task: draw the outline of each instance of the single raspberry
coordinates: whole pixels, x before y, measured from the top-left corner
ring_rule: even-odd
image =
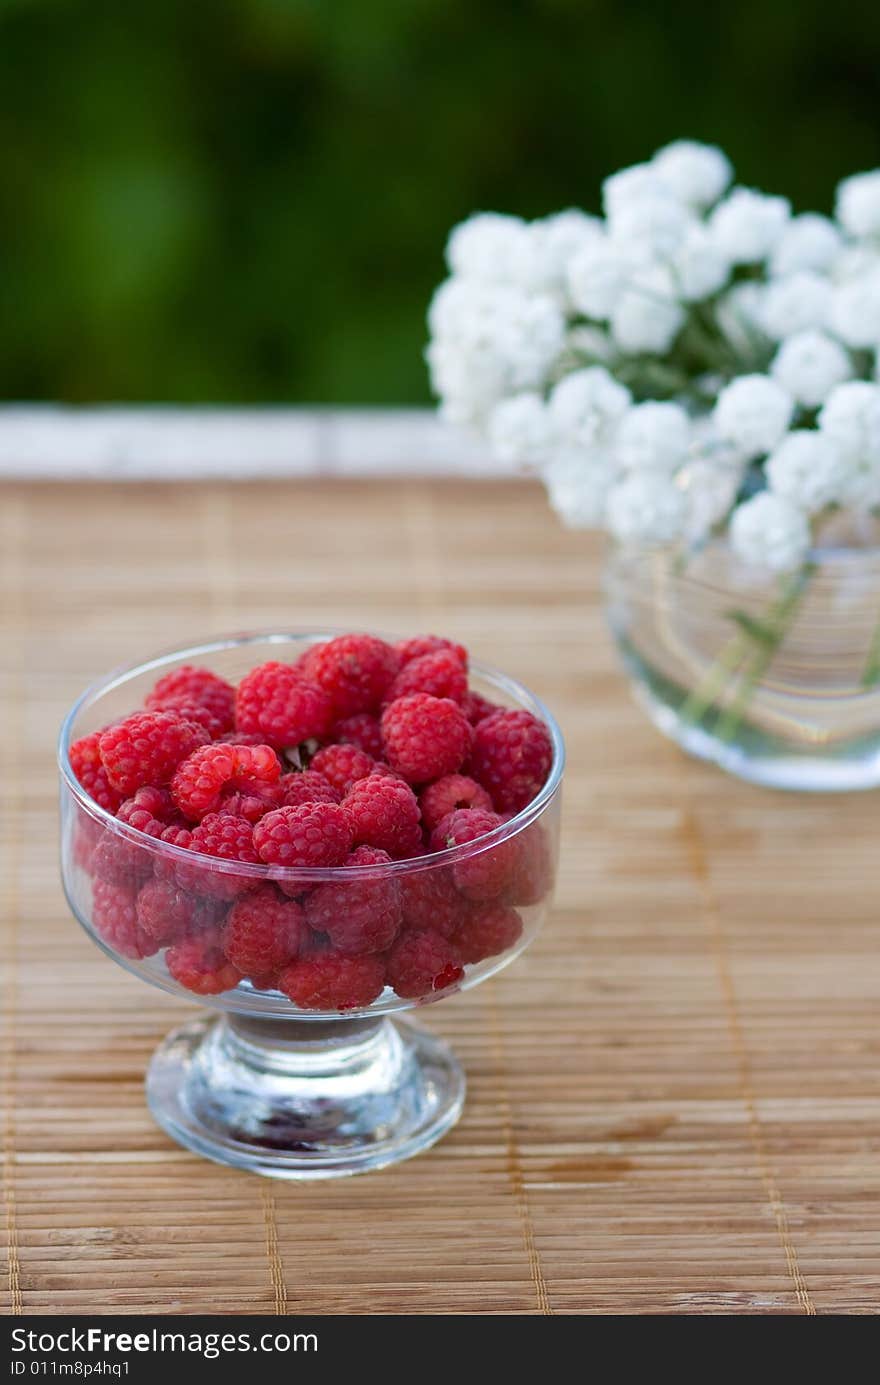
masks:
[[[217,994],[234,988],[242,978],[237,968],[226,958],[219,941],[219,934],[215,932],[206,935],[187,938],[168,948],[164,958],[169,973],[178,983],[196,994],[205,995]]]
[[[505,888],[504,897],[507,903],[524,907],[538,904],[549,892],[553,883],[554,863],[551,842],[541,823],[536,822],[515,837],[516,855],[510,880]]]
[[[98,934],[114,951],[127,958],[135,960],[147,957],[158,950],[158,946],[142,929],[137,918],[136,897],[134,891],[97,878],[93,884],[92,922]]]
[[[382,774],[372,774],[355,782],[343,801],[343,808],[350,822],[355,844],[377,847],[397,859],[407,858],[423,845],[418,802],[410,786],[399,779]]]
[[[259,864],[260,859],[254,848],[254,826],[245,819],[228,814],[208,814],[194,829],[191,835],[188,848],[190,852],[210,856],[223,861]],[[242,893],[258,888],[260,882],[257,877],[212,869],[209,865],[186,862],[176,864],[175,875],[181,887],[194,893],[222,899],[231,899]]]
[[[347,856],[352,843],[352,832],[348,815],[341,805],[330,803],[309,803],[294,807],[282,807],[267,814],[253,829],[254,844],[261,859],[269,864],[287,867],[330,867],[341,865]]]
[[[457,983],[464,975],[458,953],[453,943],[436,931],[426,929],[409,931],[402,934],[392,948],[387,960],[387,982],[401,998],[414,999],[426,998]]]
[[[363,751],[374,760],[382,759],[384,751],[379,718],[370,713],[359,713],[336,722],[330,733],[333,742],[354,745]]]
[[[502,709],[481,720],[475,729],[473,745],[467,771],[489,791],[499,811],[519,812],[531,802],[547,780],[553,758],[552,740],[544,723],[525,710]]]
[[[324,747],[315,754],[311,761],[311,769],[318,772],[331,783],[341,797],[345,795],[354,783],[370,774],[374,764],[373,758],[354,746],[337,744]]]
[[[283,800],[280,779],[277,783],[261,786],[252,781],[247,791],[233,789],[222,791],[216,811],[245,818],[253,824],[260,820],[267,812],[280,805]]]
[[[397,642],[395,648],[404,667],[416,659],[435,652],[445,651],[453,654],[466,671],[468,667],[468,653],[465,647],[448,639],[431,635],[414,637]]]
[[[462,702],[462,708],[469,722],[473,726],[477,725],[488,716],[497,711],[502,709],[497,705],[473,691],[469,691]]]
[[[497,899],[505,892],[514,876],[516,865],[517,847],[515,837],[493,845],[454,865],[453,876],[456,887],[466,898],[477,901],[487,901]],[[457,810],[447,816],[433,831],[430,846],[435,851],[471,843],[500,827],[505,819],[482,808]]]
[[[190,849],[192,840],[192,832],[189,828],[184,826],[170,825],[164,829],[160,835],[160,840],[169,843],[182,849]]]
[[[400,666],[398,653],[388,644],[374,636],[363,634],[351,634],[336,638],[321,646],[315,654],[311,666],[315,678],[331,699],[337,719],[361,712],[372,711],[379,707]]]
[[[335,948],[346,956],[383,952],[393,943],[402,922],[400,886],[394,875],[335,881],[319,886],[305,900],[305,914],[310,927],[327,935]],[[344,868],[390,864],[389,854],[371,847],[361,846],[351,853],[344,864]]]
[[[172,711],[183,719],[195,724],[202,726],[211,740],[227,731],[230,719],[225,716],[221,717],[217,715],[213,708],[181,696],[165,698],[160,707],[151,707],[151,710],[165,710]]]
[[[268,745],[253,746],[219,744],[213,743],[199,748],[179,766],[173,777],[171,791],[178,808],[188,819],[197,820],[218,810],[223,792],[239,790],[248,795],[263,797],[263,790],[278,783],[282,771],[277,755]]]
[[[152,786],[141,786],[133,796],[121,804],[116,815],[118,820],[152,837],[158,837],[167,825],[183,825],[183,821],[179,814],[169,789]]]
[[[100,756],[99,747],[101,732],[95,732],[72,743],[69,748],[69,759],[74,776],[89,796],[101,807],[110,813],[115,813],[123,800],[123,794],[112,785]]]
[[[439,779],[421,791],[419,799],[423,822],[427,831],[431,831],[450,813],[460,808],[479,808],[493,811],[493,804],[490,796],[483,787],[465,775],[455,774]]]
[[[405,874],[401,881],[403,917],[405,927],[416,930],[432,929],[447,938],[451,937],[472,908],[455,887],[451,870],[444,867],[428,867]]]
[[[235,692],[231,685],[209,669],[184,665],[162,676],[146,699],[147,709],[177,709],[182,715],[184,707],[193,713],[191,719],[207,727],[213,738],[231,730],[234,724]]]
[[[149,877],[153,870],[154,858],[144,847],[107,828],[95,848],[91,864],[94,874],[105,880],[135,888]],[[171,820],[178,817],[168,790],[144,785],[133,796],[122,803],[117,813],[118,820],[147,836],[159,838]]]
[[[292,747],[312,738],[323,738],[332,721],[332,709],[329,697],[315,682],[307,680],[297,666],[271,661],[252,669],[240,682],[236,696],[236,725],[244,733],[260,733],[268,744],[276,748]]]
[[[274,973],[297,957],[308,932],[300,905],[280,895],[272,885],[266,885],[255,892],[237,900],[230,911],[223,928],[223,946],[227,957],[245,976],[256,977]]]
[[[138,922],[144,934],[160,948],[175,943],[215,920],[217,912],[204,902],[182,890],[171,880],[155,879],[147,882],[139,892],[136,904]]]
[[[281,799],[277,806],[297,807],[303,804],[319,802],[339,803],[341,795],[323,774],[311,769],[285,774],[280,781]]]
[[[341,1011],[366,1008],[383,992],[385,977],[384,959],[373,954],[349,957],[330,952],[318,954],[295,962],[283,970],[278,979],[278,986],[297,1007],[306,1010]]]
[[[468,690],[466,668],[452,651],[445,649],[422,655],[405,664],[389,689],[386,700],[390,701],[417,692],[423,692],[439,698],[448,698],[459,704],[463,702]]]
[[[398,699],[388,705],[382,715],[381,726],[388,763],[403,774],[410,783],[422,784],[457,772],[468,755],[473,733],[461,709],[450,699],[440,699],[425,693],[415,693]]]
[[[324,646],[326,642],[319,642],[308,647],[295,661],[295,666],[302,676],[314,684],[317,680],[315,672],[316,662],[319,652]]]
[[[91,818],[84,812],[80,812],[75,823],[73,841],[73,859],[76,866],[87,873],[91,873],[93,852],[104,831],[101,823]]]
[[[170,781],[178,765],[210,738],[204,728],[182,719],[173,711],[138,712],[102,733],[99,744],[101,758],[111,784],[126,796],[132,795],[139,787],[146,785],[164,785]]]
[[[498,905],[490,905],[473,911],[462,921],[454,935],[453,941],[459,952],[463,963],[474,964],[506,951],[518,941],[522,933],[523,926],[521,917],[514,909]]]

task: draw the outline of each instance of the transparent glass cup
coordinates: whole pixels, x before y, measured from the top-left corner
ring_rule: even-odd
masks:
[[[462,1070],[446,1044],[409,1020],[392,1020],[390,1016],[469,989],[506,966],[526,948],[542,925],[550,904],[556,871],[563,750],[560,732],[549,712],[527,689],[496,670],[472,665],[471,687],[501,705],[526,709],[546,723],[553,743],[553,763],[547,782],[534,801],[495,831],[471,844],[388,865],[296,870],[215,859],[157,840],[117,820],[89,798],[72,773],[68,752],[71,743],[134,711],[158,678],[184,663],[206,666],[231,682],[267,659],[294,660],[310,644],[333,637],[333,632],[241,635],[174,652],[115,672],[86,691],[66,717],[60,736],[62,879],[71,910],[98,946],[127,970],[162,989],[205,1006],[209,1013],[171,1034],[156,1051],[147,1074],[147,1100],[158,1123],[183,1145],[214,1160],[282,1179],[326,1178],[382,1167],[428,1148],[454,1124],[462,1110],[465,1085]],[[219,971],[206,994],[195,994],[175,979],[167,964],[169,949],[188,937],[221,943],[224,921],[237,900],[266,887],[301,902],[313,891],[336,885],[339,909],[345,911],[346,891],[374,886],[399,898],[405,928],[443,927],[460,951],[462,966],[447,987],[425,994],[400,996],[387,985],[367,1006],[346,1010],[303,1010],[264,980]],[[145,892],[168,885],[176,907],[146,933],[140,922]],[[491,926],[474,931],[473,920],[491,914]]]
[[[839,546],[832,528],[801,569],[781,577],[758,571],[738,560],[724,540],[713,541],[684,561],[676,550],[612,551],[605,569],[605,615],[637,698],[660,730],[693,755],[710,760],[738,777],[770,787],[807,791],[841,791],[872,788],[880,784],[880,545],[873,525],[854,542],[851,529],[843,528]]]

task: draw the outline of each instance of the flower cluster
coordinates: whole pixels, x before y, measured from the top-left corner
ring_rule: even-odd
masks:
[[[446,249],[450,276],[437,290],[429,311],[428,363],[445,418],[483,430],[497,459],[538,471],[561,518],[573,527],[605,527],[622,544],[693,544],[728,526],[732,545],[744,560],[772,571],[789,571],[801,565],[830,506],[869,510],[880,502],[880,170],[854,175],[838,185],[834,218],[813,213],[793,214],[787,199],[732,184],[733,170],[723,151],[682,139],[604,181],[602,218],[571,210],[531,222],[494,212],[475,215],[453,230]]]

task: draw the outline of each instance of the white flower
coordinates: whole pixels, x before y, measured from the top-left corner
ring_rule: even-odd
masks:
[[[828,271],[839,253],[842,245],[842,238],[839,230],[830,219],[815,213],[805,213],[795,217],[787,224],[773,250],[769,265],[770,273],[776,276],[796,273],[802,270]]]
[[[867,381],[855,380],[840,385],[830,395],[819,416],[819,430],[834,442],[851,468],[849,482],[842,498],[844,502],[861,509],[870,508],[880,503],[880,386]]]
[[[602,448],[586,448],[564,447],[554,454],[544,467],[543,475],[551,504],[565,524],[572,528],[591,528],[600,526],[604,521],[607,496],[616,478],[616,467],[611,453]]]
[[[732,516],[730,527],[730,539],[733,550],[745,563],[775,572],[785,572],[795,570],[804,562],[810,547],[810,530],[808,520],[802,511],[789,500],[766,491],[760,493],[737,507]]]
[[[503,286],[489,287],[462,280],[440,288],[428,314],[433,336],[426,353],[435,392],[441,397],[443,415],[455,422],[482,423],[489,409],[504,395],[542,387],[565,344],[565,320],[557,304],[547,295],[528,294]]]
[[[799,272],[773,280],[766,286],[761,307],[761,323],[766,334],[771,340],[780,341],[798,332],[823,326],[827,320],[832,300],[832,286],[828,279],[811,271]]]
[[[880,268],[875,268],[862,276],[849,279],[834,289],[830,311],[830,323],[833,329],[847,345],[856,348],[871,348],[880,338]]]
[[[652,471],[663,474],[672,474],[685,459],[690,441],[690,423],[686,411],[676,403],[650,401],[635,405],[624,416],[617,430],[616,449],[621,466],[628,471]]]
[[[571,301],[578,310],[589,317],[604,321],[610,317],[635,269],[637,261],[632,249],[617,243],[606,236],[588,244],[575,255],[569,266],[568,288]]]
[[[477,213],[453,228],[446,245],[446,259],[451,272],[464,278],[487,282],[518,282],[530,255],[528,225],[519,217],[495,213]]]
[[[766,474],[771,492],[787,499],[807,513],[815,513],[842,497],[850,472],[850,465],[832,439],[817,430],[800,429],[788,433],[770,455],[766,464]]]
[[[576,209],[571,209],[533,222],[528,227],[529,253],[521,271],[535,291],[545,292],[564,303],[568,298],[567,283],[569,266],[579,251],[603,239],[604,234],[601,221]]]
[[[763,260],[773,251],[790,218],[790,204],[786,198],[766,195],[748,188],[736,187],[715,207],[709,219],[710,230],[721,252],[734,264],[748,264]]]
[[[639,270],[624,290],[611,315],[611,334],[618,347],[628,353],[648,352],[662,354],[668,350],[684,323],[685,313],[675,295],[675,288],[671,271],[662,265],[652,265]]]
[[[608,223],[612,239],[628,246],[635,257],[642,261],[667,258],[673,254],[681,243],[693,219],[687,210],[667,192],[649,193],[627,199],[620,207],[609,214]]]
[[[786,390],[765,375],[752,374],[739,377],[724,388],[719,395],[713,413],[713,420],[718,436],[735,447],[744,460],[751,460],[771,450],[787,430],[793,410],[793,400]]]
[[[847,353],[840,344],[821,331],[808,330],[790,336],[782,343],[770,366],[770,373],[773,379],[802,405],[813,409],[821,405],[835,387],[851,377],[853,370],[852,363]]]
[[[605,213],[609,218],[618,213],[631,201],[646,196],[664,195],[666,188],[656,169],[647,163],[642,163],[624,168],[606,178],[602,184],[602,202]]]
[[[699,209],[704,209],[717,201],[731,181],[733,170],[727,157],[719,147],[682,139],[673,142],[658,151],[651,160],[651,167],[674,195],[686,205]]]
[[[631,396],[628,390],[616,381],[603,366],[593,366],[573,372],[561,380],[555,387],[550,398],[549,409],[552,423],[563,445],[587,449],[607,445],[611,440],[617,425],[631,403]]]
[[[702,223],[694,221],[688,227],[670,262],[679,296],[686,302],[695,302],[713,295],[724,286],[730,276],[730,264]]]
[[[831,277],[835,283],[845,283],[850,280],[863,277],[880,268],[880,251],[865,243],[859,244],[848,244],[843,247],[835,258],[831,266]]]
[[[735,285],[720,298],[715,311],[718,325],[731,344],[747,359],[753,354],[756,345],[765,343],[762,319],[763,300],[766,286],[749,280]]]
[[[742,467],[738,465],[724,465],[704,457],[697,457],[685,464],[676,477],[676,485],[684,496],[687,506],[687,515],[684,528],[684,537],[690,542],[702,541],[727,514],[734,502],[742,479]]]
[[[554,432],[549,412],[541,396],[535,392],[523,392],[499,403],[492,409],[488,424],[488,436],[494,455],[503,462],[534,466],[539,465],[547,459],[552,449]]]
[[[635,473],[614,486],[607,498],[607,521],[610,532],[621,543],[663,544],[672,542],[681,535],[687,516],[687,505],[684,497],[668,478],[648,473]]]
[[[850,176],[842,181],[837,188],[835,210],[837,218],[851,235],[858,238],[880,235],[880,169]]]

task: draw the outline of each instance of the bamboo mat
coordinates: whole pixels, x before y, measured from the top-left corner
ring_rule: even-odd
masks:
[[[0,491],[2,586],[2,1042],[2,1178],[0,1306],[4,1312],[781,1313],[876,1312],[880,1297],[880,984],[876,796],[796,798],[745,787],[683,757],[652,730],[630,701],[601,624],[598,546],[558,528],[534,485],[397,482],[174,486],[9,486]],[[66,706],[92,676],[155,649],[239,628],[322,624],[450,633],[532,685],[558,713],[569,745],[563,852],[556,910],[542,937],[503,977],[428,1011],[425,1022],[452,1041],[468,1069],[469,1095],[462,1123],[433,1151],[394,1170],[329,1185],[284,1186],[199,1161],[153,1126],[143,1101],[142,1074],[156,1041],[193,1011],[122,972],[99,954],[68,916],[57,879],[53,737]]]

